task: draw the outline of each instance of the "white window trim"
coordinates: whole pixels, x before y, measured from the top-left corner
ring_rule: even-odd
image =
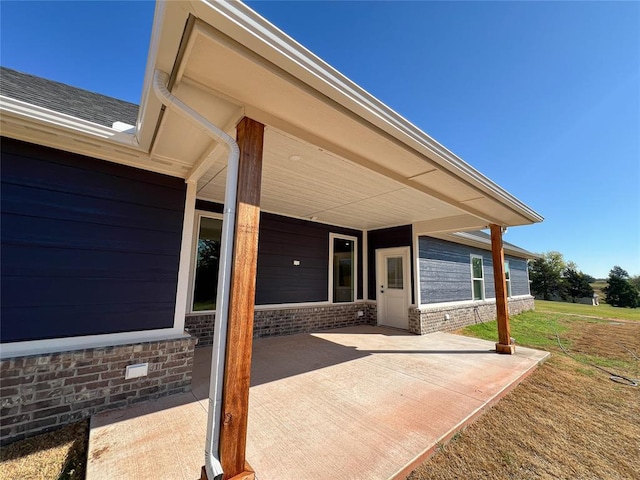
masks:
[[[209,218],[223,220],[223,215],[218,213],[201,210],[195,210],[195,215],[193,231],[193,238],[191,250],[191,259],[190,263],[189,286],[186,309],[187,314],[208,314],[215,313],[215,310],[203,310],[193,311],[193,303],[195,284],[197,252],[201,219],[204,218]]]
[[[471,299],[477,301],[481,300],[485,300],[486,295],[485,288],[485,281],[484,260],[484,256],[475,254],[470,254],[470,262],[471,284]],[[473,258],[479,258],[481,262],[482,278],[478,278],[474,277],[473,266]],[[482,299],[474,299],[474,280],[482,280]]]
[[[342,234],[330,233],[329,236],[329,253],[328,260],[329,267],[328,290],[328,299],[329,303],[335,303],[333,297],[333,270],[334,238],[352,241],[354,242],[354,263],[353,267],[354,271],[353,294],[353,302],[338,302],[342,304],[354,303],[358,301],[357,297],[358,283],[358,241],[357,237]]]
[[[505,281],[507,293],[507,297],[510,298],[512,297],[511,282],[511,275],[509,261],[505,259],[504,263],[505,273]],[[506,276],[506,273],[507,269],[509,272],[509,277],[507,280]]]

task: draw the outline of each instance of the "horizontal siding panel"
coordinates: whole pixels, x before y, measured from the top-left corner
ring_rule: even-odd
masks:
[[[147,330],[161,328],[171,328],[173,324],[174,308],[174,302],[166,302],[160,303],[155,302],[144,304],[126,305],[112,304],[104,305],[99,308],[89,308],[83,305],[60,306],[53,309],[49,307],[32,307],[28,309],[21,307],[8,308],[3,305],[3,315],[12,318],[11,322],[3,322],[2,330],[3,342],[25,341],[34,339],[33,331],[38,332],[38,339],[47,339],[88,335],[94,335],[137,330]],[[58,320],[60,319],[74,319],[73,322]],[[136,327],[132,329],[132,318]]]
[[[2,342],[8,342],[172,327],[173,323],[184,204],[186,189],[182,180],[104,161],[3,138],[2,145],[1,233],[2,249],[2,309],[1,314]]]
[[[256,305],[328,301],[329,234],[334,233],[358,237],[358,277],[357,296],[362,297],[362,264],[362,232],[355,230],[287,217],[261,211],[260,221],[256,286]],[[216,212],[222,211],[222,205],[197,199],[196,208],[207,211]],[[300,260],[301,266],[293,266],[293,260]]]
[[[109,177],[120,178],[137,182],[141,184],[152,184],[178,190],[183,190],[184,180],[176,177],[154,173],[141,169],[85,156],[21,141],[2,137],[2,146],[3,160],[11,155],[21,156],[24,162],[34,160],[50,163],[54,165],[67,166],[93,173],[100,173]]]
[[[55,219],[19,216],[10,214],[1,214],[3,244],[15,245],[93,250],[136,252],[141,254],[164,255],[174,255],[177,259],[181,238],[174,232],[160,232],[147,230],[65,221]]]
[[[182,211],[168,210],[159,209],[153,206],[124,203],[118,199],[105,199],[93,197],[81,197],[77,195],[68,193],[7,184],[2,182],[2,190],[3,212],[10,214],[32,217],[40,217],[70,221],[115,226],[137,228],[174,233],[176,223],[182,222]]]
[[[526,260],[514,257],[505,257],[509,262],[511,281],[512,296],[525,295],[530,295],[529,280],[527,270],[527,262]]]
[[[83,197],[87,196],[106,199],[113,198],[115,192],[120,202],[152,206],[179,211],[178,204],[184,205],[185,191],[182,187],[184,181],[177,179],[173,180],[173,187],[138,181],[123,177],[110,176],[98,171],[88,170],[17,156],[5,155],[3,151],[2,166],[2,177],[3,183],[54,191],[66,192]]]
[[[97,306],[112,304],[135,304],[149,302],[162,302],[175,296],[176,290],[175,281],[168,281],[128,279],[95,278],[41,277],[4,277],[1,288],[3,307],[34,307],[74,305]]]
[[[311,256],[293,255],[288,256],[273,254],[262,254],[259,259],[259,263],[262,267],[271,269],[276,268],[281,268],[290,270],[294,273],[298,273],[302,274],[308,270],[326,270],[328,265],[328,253],[326,256],[309,257]],[[300,261],[300,265],[296,266],[292,265],[294,260]]]
[[[420,284],[421,298],[422,304],[469,300],[473,299],[471,272],[471,254],[482,256],[484,276],[485,298],[495,298],[495,292],[492,257],[491,252],[484,250],[429,237],[423,236],[419,238]]]
[[[27,246],[3,245],[2,252],[2,276],[45,276],[122,278],[137,279],[155,278],[161,280],[175,280],[177,273],[175,262],[179,259],[174,255],[168,256],[175,261],[170,265],[159,260],[157,255],[141,255],[136,253],[82,250],[63,248],[54,248]]]

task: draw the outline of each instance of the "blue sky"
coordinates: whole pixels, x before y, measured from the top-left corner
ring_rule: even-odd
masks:
[[[545,217],[543,224],[508,229],[506,240],[536,252],[558,250],[592,276],[605,277],[615,264],[640,275],[640,2],[248,2],[263,16]],[[0,4],[1,37],[0,61],[5,66],[134,102],[139,102],[155,4],[147,2],[14,2],[3,0]]]

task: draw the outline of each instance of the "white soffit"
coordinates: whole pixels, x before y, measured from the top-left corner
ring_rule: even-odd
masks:
[[[445,170],[435,162],[399,142],[333,101],[322,95],[204,23],[197,21],[194,25],[177,71],[176,83],[187,82],[205,87],[209,92],[233,104],[243,106],[246,115],[359,165],[457,208],[455,216],[464,212],[483,219],[488,224],[516,225],[531,223],[529,219],[510,207],[486,195],[477,187]],[[424,216],[415,220],[431,218]]]
[[[460,217],[462,212],[455,207],[397,182],[378,173],[364,168],[314,145],[293,137],[272,127],[267,127],[265,132],[261,197],[261,208],[266,211],[332,224],[362,229],[371,229],[412,223],[416,221]],[[226,178],[225,162],[217,162],[198,182],[198,197],[222,203]],[[475,223],[484,227],[487,223],[475,218]]]
[[[317,57],[241,2],[216,2],[193,0],[191,4],[195,15],[225,35],[242,45],[256,57],[260,57],[281,72],[308,86],[318,95],[332,100],[340,107],[353,113],[361,121],[379,128],[378,135],[394,138],[402,149],[408,149],[451,173],[455,177],[515,211],[523,224],[542,221],[542,217],[402,117]]]

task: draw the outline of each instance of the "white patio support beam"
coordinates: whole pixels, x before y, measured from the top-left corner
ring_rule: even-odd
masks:
[[[491,246],[496,299],[496,307],[498,331],[498,343],[496,343],[496,350],[498,353],[511,354],[515,354],[515,345],[511,344],[510,327],[509,323],[508,302],[504,262],[504,254],[502,236],[502,228],[500,225],[490,224],[491,236]]]

